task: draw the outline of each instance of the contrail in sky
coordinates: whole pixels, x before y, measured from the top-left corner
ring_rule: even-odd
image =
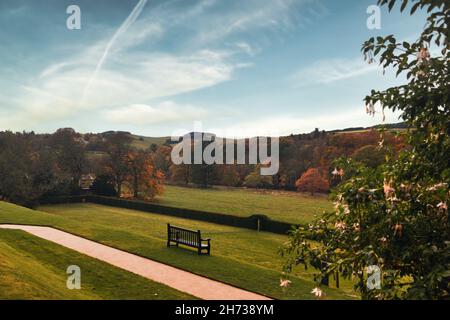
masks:
[[[109,41],[102,56],[97,65],[94,72],[88,82],[84,90],[81,101],[82,102],[84,101],[89,90],[93,82],[94,82],[106,59],[110,50],[113,46],[118,38],[127,31],[130,26],[136,21],[148,1],[149,0],[140,0],[138,4],[134,8],[130,14],[127,18],[117,30],[113,36]]]

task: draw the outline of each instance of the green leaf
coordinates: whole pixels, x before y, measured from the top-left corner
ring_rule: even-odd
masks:
[[[406,7],[408,3],[408,0],[403,0],[403,3],[402,3],[400,11],[403,12]]]
[[[417,2],[412,8],[410,14],[413,15],[416,11],[420,5],[420,2]]]
[[[392,11],[392,7],[393,8],[395,4],[395,0],[391,0],[388,6],[389,11]]]

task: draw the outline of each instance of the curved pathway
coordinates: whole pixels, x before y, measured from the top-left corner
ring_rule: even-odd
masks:
[[[210,300],[271,300],[264,296],[244,290],[182,270],[148,259],[120,250],[65,232],[50,227],[15,225],[0,225],[0,228],[22,230],[39,237],[79,252],[86,255],[108,263],[156,282],[164,284],[178,290],[192,295],[201,299]]]

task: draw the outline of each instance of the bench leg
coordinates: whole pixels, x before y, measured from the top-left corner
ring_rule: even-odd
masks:
[[[205,248],[201,247],[200,247],[196,250],[198,250],[198,255],[202,255],[203,254],[203,250],[206,250],[206,254],[209,255],[210,255],[210,247]]]
[[[172,247],[173,246],[172,243],[173,242],[175,241],[169,240],[167,242],[167,247]],[[175,242],[175,246],[178,246],[178,244],[179,243]]]

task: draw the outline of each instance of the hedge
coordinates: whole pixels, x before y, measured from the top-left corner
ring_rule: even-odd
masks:
[[[68,203],[87,202],[117,207],[142,211],[145,212],[154,213],[188,219],[208,222],[230,226],[255,230],[265,231],[278,234],[286,234],[292,229],[293,225],[288,223],[272,220],[264,215],[253,215],[249,217],[242,217],[217,213],[165,206],[138,200],[130,200],[118,198],[93,195],[83,195],[81,196],[69,196],[44,198],[39,201],[40,204],[57,204]]]

